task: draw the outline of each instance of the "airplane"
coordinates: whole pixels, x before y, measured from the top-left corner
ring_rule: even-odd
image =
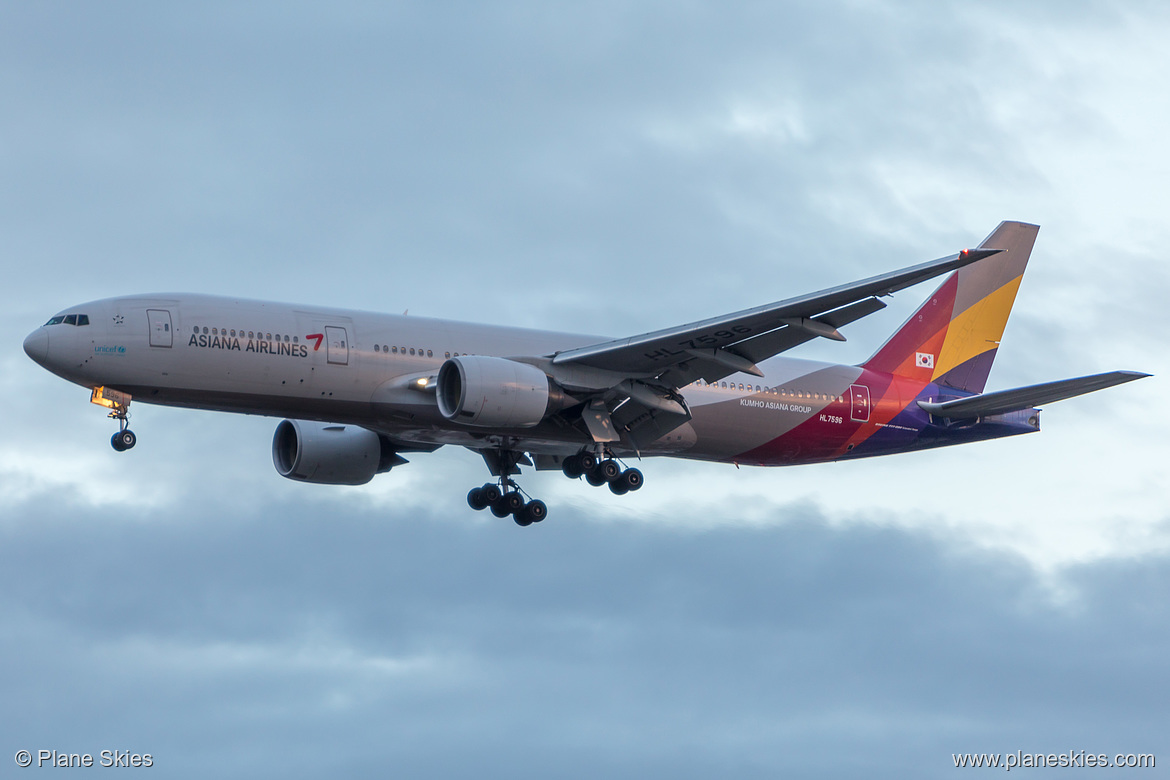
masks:
[[[469,490],[468,505],[525,526],[545,520],[548,506],[525,493],[513,478],[525,467],[561,472],[621,495],[643,487],[643,473],[625,461],[662,456],[758,466],[782,466],[872,457],[1039,431],[1039,406],[1149,376],[1123,370],[992,392],[983,392],[1039,228],[1028,223],[1004,221],[976,248],[841,286],[683,325],[617,339],[425,318],[186,294],[133,295],[95,301],[63,309],[25,339],[24,351],[42,367],[85,388],[120,426],[110,441],[118,452],[133,448],[138,437],[128,428],[131,399],[151,404],[280,417],[272,442],[273,463],[280,476],[308,483],[358,485],[407,462],[404,454],[433,452],[446,444],[479,452],[495,480]],[[788,357],[781,354],[812,339],[845,340],[839,329],[886,307],[882,297],[946,273],[945,281],[869,359],[858,365],[839,365]]]

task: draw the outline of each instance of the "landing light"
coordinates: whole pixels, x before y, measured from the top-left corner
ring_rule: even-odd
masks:
[[[131,400],[130,394],[111,389],[102,386],[94,388],[91,397],[91,403],[93,403],[111,409],[127,406]]]
[[[436,377],[432,376],[420,377],[414,380],[411,380],[407,387],[412,390],[419,392],[433,392],[437,386]]]

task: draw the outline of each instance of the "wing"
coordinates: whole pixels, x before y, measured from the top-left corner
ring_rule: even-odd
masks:
[[[712,381],[738,371],[762,375],[754,364],[818,336],[843,341],[838,328],[885,307],[878,298],[996,254],[1001,250],[980,248],[811,294],[689,324],[561,352],[551,358],[554,365],[575,365],[621,373],[636,378],[655,377],[661,385],[678,388],[700,378]]]

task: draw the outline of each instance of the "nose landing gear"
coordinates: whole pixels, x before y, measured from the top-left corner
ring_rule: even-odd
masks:
[[[91,402],[111,410],[107,416],[119,422],[119,431],[111,437],[111,444],[114,450],[121,452],[133,448],[137,442],[136,435],[128,428],[129,410],[131,399],[130,394],[103,387],[98,387],[93,390]]]

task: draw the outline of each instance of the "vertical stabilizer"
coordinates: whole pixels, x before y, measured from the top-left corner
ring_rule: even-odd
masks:
[[[1032,224],[1004,221],[980,244],[980,248],[992,248],[1004,251],[953,272],[896,333],[863,366],[868,369],[891,373],[926,382],[932,382],[976,393],[983,391],[1039,228]]]

